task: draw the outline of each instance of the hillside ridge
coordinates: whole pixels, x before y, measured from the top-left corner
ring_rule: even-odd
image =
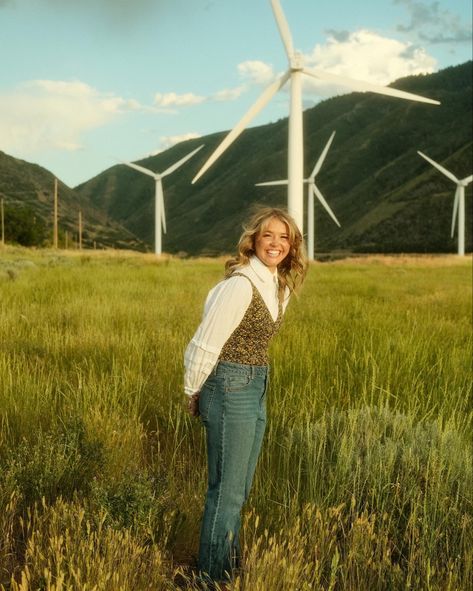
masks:
[[[471,61],[432,74],[409,76],[395,81],[392,86],[442,101],[440,107],[366,93],[352,93],[330,98],[304,111],[304,174],[309,174],[333,130],[336,135],[316,182],[342,225],[339,230],[317,202],[315,217],[316,251],[320,253],[335,251],[364,252],[456,252],[456,235],[452,240],[450,233],[455,185],[416,153],[419,149],[461,178],[472,173],[472,65]],[[255,183],[287,177],[287,118],[247,129],[195,185],[191,185],[192,178],[228,131],[222,131],[181,143],[159,154],[136,161],[153,170],[164,170],[202,143],[205,147],[180,169],[163,180],[168,232],[163,237],[163,251],[191,255],[215,255],[233,251],[243,220],[254,203],[286,206],[286,189],[282,187],[254,187]],[[75,228],[79,203],[88,222],[86,242],[96,241],[101,245],[152,251],[154,232],[154,184],[151,179],[123,165],[115,165],[74,188],[59,183],[61,224],[72,232]],[[0,153],[0,194],[7,204],[28,204],[50,227],[52,222],[52,197],[54,176],[43,168]],[[472,251],[472,185],[466,190],[466,250]]]

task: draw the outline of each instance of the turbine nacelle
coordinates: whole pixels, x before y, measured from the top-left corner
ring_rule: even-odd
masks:
[[[451,236],[453,239],[456,221],[458,218],[458,255],[463,256],[465,253],[465,187],[473,181],[473,175],[472,175],[460,180],[455,175],[438,163],[420,151],[417,153],[450,180],[454,182],[457,186],[455,192],[451,230]]]
[[[293,72],[301,71],[301,73],[304,69],[304,58],[302,53],[297,51],[289,58],[290,71]]]
[[[163,190],[162,183],[162,179],[176,170],[200,150],[205,146],[200,144],[200,146],[170,166],[162,173],[155,172],[140,165],[130,162],[118,161],[125,165],[151,177],[155,180],[155,254],[161,255],[161,227],[166,234],[166,222]]]

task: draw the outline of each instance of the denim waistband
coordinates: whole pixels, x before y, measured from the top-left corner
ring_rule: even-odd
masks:
[[[215,366],[212,373],[217,375],[221,375],[228,372],[241,374],[242,375],[248,375],[252,377],[259,376],[264,377],[268,374],[269,370],[269,366],[252,365],[235,363],[226,361],[219,361]]]

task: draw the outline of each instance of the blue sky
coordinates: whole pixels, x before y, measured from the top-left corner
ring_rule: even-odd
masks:
[[[0,0],[0,49],[2,60],[0,83],[0,151],[44,166],[70,186],[75,186],[114,164],[113,158],[136,161],[185,139],[232,128],[273,77],[287,68],[287,59],[268,0]],[[471,60],[471,0],[346,0],[318,2],[314,0],[280,0],[291,30],[295,47],[304,54],[306,65],[384,85],[404,75],[434,71]],[[251,125],[277,120],[288,115],[288,93],[280,92]],[[329,96],[339,94],[342,90],[308,82],[304,88],[304,102],[307,107]]]

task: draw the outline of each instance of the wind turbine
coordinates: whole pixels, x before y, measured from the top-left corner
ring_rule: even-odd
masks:
[[[271,0],[272,7],[289,63],[289,68],[279,79],[269,85],[247,112],[211,155],[194,178],[192,183],[196,182],[241,133],[250,122],[269,102],[274,95],[289,81],[291,85],[289,122],[288,153],[288,212],[293,216],[301,231],[303,230],[303,133],[302,110],[302,76],[305,75],[332,83],[346,86],[358,91],[369,91],[385,95],[422,102],[434,104],[441,104],[437,101],[389,87],[373,84],[333,74],[317,69],[309,69],[304,66],[302,54],[294,50],[290,29],[278,0]]]
[[[162,251],[162,242],[161,225],[165,234],[166,232],[166,224],[162,180],[162,179],[176,170],[200,150],[203,146],[203,144],[161,173],[154,172],[142,166],[130,162],[120,161],[123,164],[154,178],[155,182],[155,255],[161,255]]]
[[[417,153],[431,164],[457,185],[454,201],[452,221],[451,232],[451,236],[453,239],[456,218],[458,215],[458,255],[463,256],[465,253],[465,187],[473,181],[473,174],[461,180],[459,179],[452,173],[420,151]]]
[[[308,231],[307,235],[308,257],[310,260],[314,260],[314,196],[317,198],[337,225],[340,227],[340,224],[321,192],[315,184],[315,178],[321,168],[332,142],[336,132],[334,131],[331,135],[312,171],[308,178],[302,181],[308,185],[307,203],[308,211]],[[288,185],[288,180],[274,181],[257,183],[256,186]]]

